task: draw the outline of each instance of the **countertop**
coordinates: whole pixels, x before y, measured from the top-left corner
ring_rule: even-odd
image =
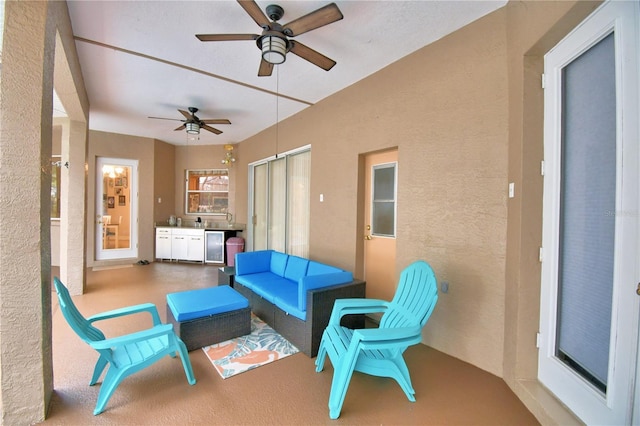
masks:
[[[230,225],[225,222],[216,223],[218,222],[211,223],[206,227],[196,227],[193,222],[187,222],[185,225],[184,220],[182,226],[170,225],[166,222],[156,223],[155,228],[165,228],[188,229],[202,229],[206,231],[245,231],[245,224],[235,223]]]

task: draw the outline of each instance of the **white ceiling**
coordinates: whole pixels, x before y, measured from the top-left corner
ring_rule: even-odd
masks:
[[[149,116],[183,119],[177,108],[185,110],[190,106],[199,108],[198,118],[228,118],[232,124],[213,126],[224,132],[219,136],[202,130],[198,145],[237,143],[312,105],[426,45],[504,5],[507,1],[336,1],[344,19],[293,38],[338,62],[329,72],[289,53],[286,62],[275,67],[271,77],[257,77],[260,52],[254,41],[200,42],[194,34],[261,33],[261,29],[236,1],[69,1],[68,5],[83,75],[90,102],[90,129],[153,138],[182,146],[187,140],[185,131],[173,131],[181,122],[149,119]],[[328,1],[298,1],[258,0],[263,12],[267,5],[275,3],[283,7],[286,13],[279,22],[284,24],[326,5]]]

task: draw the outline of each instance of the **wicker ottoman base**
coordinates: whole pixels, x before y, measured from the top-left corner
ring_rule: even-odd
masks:
[[[251,333],[251,320],[250,315],[251,311],[249,307],[186,321],[180,322],[175,319],[169,306],[167,304],[167,319],[174,327],[175,332],[183,341],[189,351]]]

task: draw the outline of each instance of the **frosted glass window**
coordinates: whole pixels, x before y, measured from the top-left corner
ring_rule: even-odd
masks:
[[[373,179],[372,216],[372,235],[395,237],[396,189],[396,168],[395,163],[376,166],[373,169]]]
[[[558,327],[557,332],[557,356],[604,392],[607,384],[612,303],[615,232],[616,188],[616,112],[614,38],[612,33],[563,69],[563,117],[560,243]]]

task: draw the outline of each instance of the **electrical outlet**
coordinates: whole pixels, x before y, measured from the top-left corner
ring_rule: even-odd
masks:
[[[444,293],[448,293],[449,285],[450,284],[446,281],[442,281],[444,282],[441,282],[441,292]]]

